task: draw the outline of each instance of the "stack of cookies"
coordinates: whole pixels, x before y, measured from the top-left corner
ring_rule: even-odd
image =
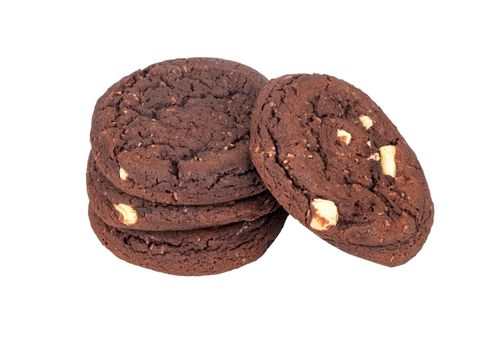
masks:
[[[327,75],[311,74],[287,75],[270,81],[254,70],[238,63],[216,59],[197,58],[161,62],[127,76],[111,87],[98,101],[93,115],[91,135],[92,151],[88,165],[87,182],[90,201],[89,215],[94,230],[101,241],[117,256],[132,263],[172,274],[197,275],[224,272],[255,260],[263,254],[282,228],[288,213],[325,241],[345,252],[387,266],[401,265],[415,256],[425,243],[433,222],[434,208],[423,171],[415,154],[383,111],[363,92],[342,80]]]
[[[92,148],[87,167],[87,185],[90,202],[89,215],[92,227],[103,244],[117,256],[131,263],[167,273],[183,275],[198,275],[218,273],[233,269],[258,259],[266,250],[280,232],[287,215],[265,188],[251,162],[249,144],[251,113],[259,92],[268,80],[250,67],[226,60],[197,58],[166,61],[136,72],[115,83],[98,101],[92,118],[91,139]]]

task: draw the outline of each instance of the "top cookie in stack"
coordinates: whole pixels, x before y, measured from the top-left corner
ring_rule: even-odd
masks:
[[[114,253],[127,261],[169,273],[197,275],[222,272],[259,258],[278,233],[286,216],[263,186],[250,160],[249,149],[250,116],[258,93],[267,82],[266,78],[254,70],[238,63],[216,59],[196,58],[166,61],[135,72],[113,85],[97,102],[92,121],[91,137],[92,151],[88,165],[87,180],[92,225],[99,237]],[[208,237],[206,244],[201,243],[200,235]],[[179,240],[170,244],[169,239]]]
[[[262,192],[264,188],[250,160],[249,141],[250,115],[260,89],[268,81],[262,75],[250,68],[230,61],[206,59],[168,61],[156,64],[127,76],[114,85],[98,100],[92,121],[91,140],[95,160],[102,173],[117,187],[132,195],[156,202],[171,204],[201,205],[221,203],[247,197]]]

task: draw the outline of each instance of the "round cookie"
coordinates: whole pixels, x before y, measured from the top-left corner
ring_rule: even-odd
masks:
[[[221,204],[197,206],[170,205],[152,202],[130,195],[113,186],[101,173],[92,157],[89,157],[87,173],[87,189],[92,209],[106,224],[119,228],[129,228],[137,230],[153,230],[157,231],[176,230],[187,230],[215,226],[219,226],[241,221],[253,221],[278,209],[278,204],[267,190],[254,196],[239,200]]]
[[[424,243],[432,225],[434,209],[425,176],[416,156],[396,128],[382,111],[365,93],[345,82],[330,76],[301,74],[286,76],[272,80],[260,93],[252,116],[251,139],[252,159],[264,183],[281,205],[294,217],[326,241],[351,254],[388,266],[394,266],[405,263],[418,252]]]
[[[94,231],[103,244],[118,257],[130,263],[158,271],[178,275],[206,275],[220,273],[231,270],[252,262],[261,257],[280,232],[287,215],[282,209],[252,222],[242,222],[224,226],[187,231],[169,231],[159,232],[119,229],[108,226],[89,207],[89,218]]]
[[[117,187],[128,193],[151,201],[172,204],[201,205],[223,203],[255,195],[265,190],[250,160],[249,147],[250,115],[259,91],[267,81],[265,77],[249,67],[230,61],[207,58],[193,58],[166,61],[152,65],[145,69],[136,71],[113,85],[97,102],[92,119],[91,140],[94,157],[102,173]]]

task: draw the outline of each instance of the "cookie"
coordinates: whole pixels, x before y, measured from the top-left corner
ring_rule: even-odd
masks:
[[[241,222],[219,227],[200,229],[188,231],[143,231],[124,229],[118,229],[107,225],[89,208],[89,217],[93,230],[104,245],[118,257],[130,263],[158,271],[178,275],[204,275],[215,274],[231,270],[252,262],[261,257],[280,232],[287,215],[282,209],[251,222]]]
[[[239,200],[221,204],[198,206],[170,205],[152,202],[130,195],[113,186],[101,173],[92,157],[88,160],[87,179],[87,189],[92,209],[107,225],[123,229],[127,228],[139,230],[153,230],[157,231],[176,230],[187,230],[215,226],[219,226],[241,221],[253,221],[278,209],[278,204],[267,190],[254,196]]]
[[[93,155],[100,170],[115,186],[128,193],[151,201],[169,204],[190,205],[202,205],[223,203],[252,196],[265,190],[250,160],[249,147],[250,116],[258,93],[267,80],[255,70],[235,62],[208,58],[193,58],[166,61],[152,65],[145,69],[137,71],[114,84],[97,102],[92,119],[91,140]]]
[[[426,179],[415,154],[383,111],[364,93],[350,84],[330,76],[301,74],[282,77],[271,81],[260,93],[252,116],[251,139],[252,159],[264,183],[278,201],[290,214],[323,239],[349,253],[388,266],[403,264],[415,255],[423,245],[432,226],[434,209]]]

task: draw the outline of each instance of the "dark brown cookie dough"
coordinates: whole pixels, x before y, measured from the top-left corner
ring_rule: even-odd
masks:
[[[252,116],[251,139],[252,159],[264,183],[278,201],[288,212],[323,239],[349,253],[389,266],[403,264],[416,254],[425,241],[433,222],[433,204],[424,174],[416,156],[395,127],[382,111],[365,93],[343,81],[327,75],[287,75],[271,81],[261,92]]]
[[[119,228],[160,231],[171,230],[187,230],[215,226],[219,226],[241,221],[253,221],[278,209],[278,204],[269,192],[265,191],[257,195],[236,201],[221,204],[197,206],[171,205],[152,202],[130,195],[113,186],[101,173],[92,157],[88,160],[87,179],[87,189],[92,208],[95,212],[106,224]]]
[[[406,242],[389,245],[371,246],[367,247],[362,245],[354,245],[354,244],[338,242],[336,247],[350,254],[369,260],[381,263],[384,262],[384,265],[393,266],[397,266],[407,262],[419,252],[426,240],[428,235],[424,234],[420,234],[415,240],[410,240]],[[432,225],[432,220],[424,222],[422,230],[429,232]]]
[[[167,61],[155,64],[145,69],[137,71],[114,84],[97,102],[92,120],[91,139],[94,158],[103,174],[117,187],[130,194],[156,202],[172,204],[185,204],[198,205],[222,203],[251,196],[264,191],[264,187],[250,161],[249,148],[250,115],[258,93],[267,80],[255,70],[235,62],[206,58],[192,58]]]
[[[93,211],[89,208],[89,218],[94,231],[103,244],[118,257],[130,263],[158,271],[178,275],[204,275],[215,274],[231,270],[252,262],[261,257],[280,232],[287,215],[282,209],[252,222],[241,222],[225,226],[187,231],[176,231],[158,232],[116,229],[105,224]]]

